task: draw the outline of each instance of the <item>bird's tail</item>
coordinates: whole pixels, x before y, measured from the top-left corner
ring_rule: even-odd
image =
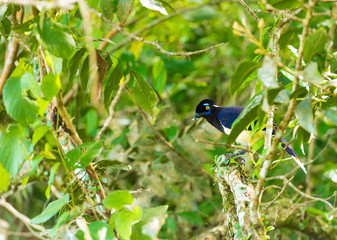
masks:
[[[304,172],[306,175],[307,173],[307,172],[304,166],[303,162],[302,162],[297,154],[289,144],[288,146],[288,142],[283,138],[281,138],[280,141],[281,141],[281,145],[291,156],[299,166]]]

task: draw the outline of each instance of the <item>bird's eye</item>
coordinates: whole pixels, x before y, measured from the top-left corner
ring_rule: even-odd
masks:
[[[210,110],[208,109],[211,107],[207,106],[205,108],[206,110]]]

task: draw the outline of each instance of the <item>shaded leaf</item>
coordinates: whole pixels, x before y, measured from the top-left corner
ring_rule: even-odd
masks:
[[[34,224],[38,224],[46,222],[48,220],[56,214],[57,214],[66,203],[68,203],[69,199],[69,194],[67,194],[61,199],[59,199],[48,204],[48,206],[44,209],[42,213],[32,219],[31,218],[31,223]]]
[[[87,51],[85,48],[81,48],[73,55],[70,61],[69,68],[69,84],[72,85],[73,80],[77,71],[78,71],[79,65],[84,55]]]
[[[119,210],[126,205],[128,205],[132,204],[134,200],[133,195],[126,190],[117,190],[107,196],[102,202],[104,206],[108,209],[114,209],[117,211]]]
[[[16,125],[10,125],[5,131],[0,132],[0,162],[7,172],[9,172],[12,177],[16,180],[16,175],[25,159],[27,157],[32,153],[33,149],[33,144],[26,138],[26,134],[25,130],[21,127]]]
[[[104,90],[104,100],[106,108],[108,107],[112,99],[114,90],[118,88],[118,85],[123,76],[122,68],[121,67],[119,62],[118,64],[113,71],[110,76]]]
[[[82,144],[79,148],[84,150],[85,151],[82,155],[79,160],[79,165],[78,167],[84,168],[88,166],[100,152],[102,147],[102,142],[89,142]]]
[[[39,27],[38,31],[39,33],[39,40],[44,49],[48,50],[52,54],[58,57],[63,58],[67,58],[73,55],[75,48],[75,42],[71,34],[68,33],[68,29],[64,26],[58,23],[54,22],[49,18],[44,18],[43,25]]]
[[[133,0],[118,0],[116,13],[118,18],[119,22],[123,24],[125,21],[127,17],[130,13],[133,2]]]
[[[191,211],[185,211],[187,212],[183,212],[176,214],[179,216],[183,219],[191,223],[192,224],[198,225],[201,226],[203,225],[203,222],[200,216],[200,215],[195,212]]]
[[[116,0],[101,0],[100,3],[100,7],[104,16],[108,19],[111,20],[113,20],[113,15],[116,11],[116,9],[118,1]]]
[[[80,73],[81,88],[84,92],[85,91],[87,90],[87,86],[89,75],[89,56],[87,56],[83,62]]]
[[[105,168],[114,169],[119,169],[127,171],[130,171],[132,169],[131,165],[126,164],[121,162],[117,160],[100,160],[100,161],[96,163],[95,167],[98,168],[102,168],[107,169]]]
[[[305,68],[302,73],[303,75],[304,80],[308,82],[312,82],[320,84],[324,82],[323,78],[318,70],[318,66],[316,62],[310,62]]]
[[[152,71],[152,80],[153,86],[156,91],[160,93],[162,93],[163,90],[165,86],[167,78],[167,72],[164,63],[161,58],[157,58],[153,66]]]
[[[312,60],[312,59],[316,54],[321,53],[325,51],[325,45],[327,41],[327,33],[325,29],[324,28],[320,28],[307,36],[304,41],[304,50],[303,57],[304,61],[308,62]]]
[[[231,94],[234,94],[235,92],[241,85],[248,76],[260,66],[260,64],[249,60],[243,60],[236,69],[232,77],[230,84],[229,90]]]
[[[152,116],[153,116],[153,111],[156,105],[157,101],[157,97],[155,92],[153,89],[145,79],[138,73],[134,71],[132,71],[132,73],[135,78],[134,84],[132,88],[131,87],[131,91],[136,102],[139,106],[143,108],[146,112]]]
[[[310,97],[307,97],[307,98],[299,103],[296,107],[295,112],[299,120],[300,125],[307,131],[311,133],[317,134],[314,125],[314,121],[312,112],[312,108],[311,101]]]
[[[257,94],[251,99],[247,105],[242,111],[238,117],[235,121],[232,126],[232,130],[227,139],[227,143],[232,144],[236,139],[241,132],[246,129],[253,120],[257,117],[258,113],[259,106],[261,105],[263,97],[263,92]]]

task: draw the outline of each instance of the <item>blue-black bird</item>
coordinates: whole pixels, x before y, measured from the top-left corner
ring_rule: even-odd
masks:
[[[213,126],[223,133],[230,134],[233,122],[237,119],[244,107],[222,107],[215,105],[213,100],[209,99],[204,99],[197,105],[196,109],[196,113],[193,119],[197,119],[203,117]],[[237,143],[247,146],[251,146],[255,141],[265,135],[265,129],[259,134],[255,134],[254,137],[250,135],[252,129],[250,125],[247,130],[240,133],[236,140]],[[302,169],[306,174],[306,169],[296,153],[293,149],[284,138],[281,138],[282,147],[287,151],[296,162]],[[276,125],[274,125],[273,135],[276,129]]]

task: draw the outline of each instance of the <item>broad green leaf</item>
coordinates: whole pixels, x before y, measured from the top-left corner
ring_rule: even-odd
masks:
[[[50,100],[59,93],[59,92],[61,88],[61,83],[60,79],[59,74],[55,75],[53,73],[49,73],[43,77],[41,88],[42,91],[45,97],[49,100]]]
[[[15,125],[9,125],[8,128],[0,133],[0,162],[7,172],[9,172],[12,177],[16,180],[16,175],[25,159],[27,157],[32,153],[33,149],[33,144],[27,139],[27,135],[25,131],[22,127]]]
[[[163,90],[165,86],[167,78],[167,72],[164,63],[162,59],[158,57],[155,62],[152,69],[152,80],[153,86],[156,91],[160,93],[162,93]]]
[[[140,0],[140,2],[144,7],[149,9],[151,10],[158,11],[164,15],[167,15],[168,14],[166,10],[162,4],[162,3],[155,0]]]
[[[105,105],[108,109],[108,107],[112,99],[114,90],[118,88],[118,85],[123,76],[122,68],[121,67],[119,62],[118,64],[113,71],[110,76],[104,90],[104,99]]]
[[[72,85],[75,75],[78,70],[80,62],[84,55],[87,51],[85,48],[81,48],[73,55],[70,61],[69,68],[69,84]]]
[[[310,97],[307,97],[307,98],[299,103],[296,107],[295,112],[299,120],[300,125],[307,131],[311,133],[317,134],[314,125],[314,121],[312,112],[312,108],[311,101]]]
[[[43,223],[50,219],[52,217],[59,212],[64,205],[68,203],[69,199],[69,194],[67,194],[61,199],[59,199],[48,204],[46,208],[47,209],[44,209],[42,213],[32,219],[31,218],[31,223],[34,224],[38,224]]]
[[[322,112],[318,112],[317,116],[323,120],[327,125],[332,126],[337,126],[337,108],[336,106],[332,106]]]
[[[39,108],[38,104],[33,99],[41,96],[39,87],[36,81],[30,73],[26,73],[19,78],[17,77],[12,77],[8,79],[4,87],[3,92],[3,98],[5,107],[7,112],[13,119],[21,124],[27,124],[31,123],[36,120],[37,115]]]
[[[78,167],[84,168],[88,166],[100,152],[102,147],[102,142],[88,142],[83,144],[79,147],[84,151],[83,153],[79,160],[79,162],[80,166]]]
[[[36,143],[48,132],[49,128],[48,126],[44,125],[37,127],[34,131],[32,139],[32,143],[34,144]]]
[[[277,70],[278,70],[277,66],[274,61],[267,56],[265,56],[263,64],[258,70],[258,75],[265,87],[270,88],[278,88],[279,86],[278,82],[276,78],[277,74]]]
[[[93,109],[90,109],[85,116],[86,122],[86,126],[85,130],[87,134],[93,137],[95,137],[97,130],[97,121],[98,117],[97,115],[97,111]]]
[[[261,92],[256,95],[251,99],[247,105],[242,111],[239,116],[235,121],[232,126],[232,128],[231,132],[226,140],[228,144],[232,144],[236,139],[239,134],[248,127],[251,122],[257,117],[258,109],[262,102],[264,92]]]
[[[139,73],[132,71],[132,73],[135,78],[134,84],[132,88],[131,87],[131,91],[136,102],[139,106],[143,108],[146,112],[152,116],[153,116],[153,111],[156,105],[157,101],[157,97],[155,92],[151,86],[149,84]]]
[[[115,235],[113,229],[106,223],[99,221],[94,222],[90,223],[88,227],[93,240],[98,240],[102,239],[109,240],[113,240]],[[99,232],[101,231],[106,233],[104,237],[105,238],[100,238],[99,235],[100,237]],[[105,228],[106,228],[106,231],[102,230]]]
[[[183,219],[191,223],[192,224],[202,226],[203,224],[203,222],[200,216],[200,215],[195,212],[191,211],[186,211],[188,212],[183,212],[176,214],[179,216]]]
[[[49,18],[44,18],[43,25],[38,27],[39,36],[39,40],[44,49],[48,50],[52,54],[56,56],[64,59],[72,56],[75,50],[75,42],[71,34],[69,34],[69,30],[64,26],[58,23],[54,22]]]
[[[10,175],[2,165],[0,162],[0,192],[4,191],[6,192],[10,183]]]
[[[56,162],[50,170],[50,174],[48,182],[48,186],[45,192],[45,195],[48,200],[50,197],[50,192],[52,183],[53,184],[55,176],[55,174],[60,164],[60,162]]]
[[[152,208],[143,209],[143,215],[141,221],[147,223],[151,221],[155,218],[161,217],[163,215],[167,212],[168,206],[169,205],[162,205],[164,206],[160,206]]]
[[[11,24],[10,20],[6,17],[1,21],[0,22],[0,33],[2,33],[2,35],[7,36],[10,34],[12,24]]]
[[[82,154],[82,152],[81,150],[77,148],[78,149],[73,149],[67,152],[66,155],[65,159],[66,165],[68,169],[69,170],[73,170],[73,167],[74,169],[76,163],[80,158]]]
[[[326,31],[323,27],[315,31],[306,37],[304,41],[304,53],[303,55],[304,61],[308,62],[312,60],[313,57],[317,54],[321,53],[325,51],[325,45],[327,42],[327,33]]]
[[[118,0],[101,0],[100,3],[100,7],[103,14],[107,19],[112,20],[113,20],[113,15],[116,10]]]
[[[303,71],[303,77],[304,81],[317,83],[320,84],[324,82],[323,78],[318,70],[318,66],[316,62],[310,62],[305,68]]]
[[[130,13],[133,2],[133,0],[118,0],[117,4],[117,8],[116,11],[117,17],[120,23],[124,24],[124,23],[126,19]]]
[[[194,22],[200,21],[204,21],[211,20],[217,17],[218,15],[217,11],[211,6],[207,5],[202,7],[201,7],[194,10],[185,12],[183,15],[183,17],[189,21]]]
[[[104,206],[108,209],[114,209],[117,211],[126,205],[128,205],[132,204],[134,200],[133,195],[126,190],[117,190],[107,196],[102,202]]]
[[[239,88],[246,78],[258,68],[260,67],[260,64],[249,60],[243,60],[236,69],[233,75],[231,80],[229,90],[230,88],[230,93],[233,95],[238,88]]]
[[[117,232],[121,235],[121,237],[125,239],[129,239],[131,235],[131,229],[132,225],[136,223],[140,220],[142,215],[142,211],[140,207],[139,206],[135,206],[133,210],[134,211],[131,211],[127,209],[122,209],[118,215],[116,219],[115,224]]]

